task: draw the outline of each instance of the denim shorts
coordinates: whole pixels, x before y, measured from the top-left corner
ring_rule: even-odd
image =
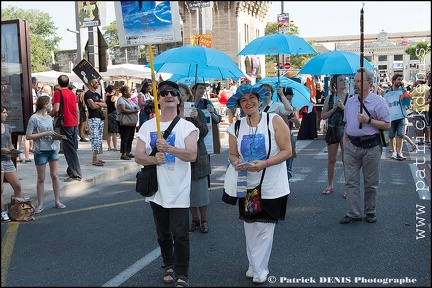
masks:
[[[58,161],[59,159],[59,155],[56,151],[52,150],[48,151],[42,151],[35,153],[34,152],[34,157],[35,165],[44,165],[49,162]]]
[[[5,173],[12,172],[18,171],[17,170],[12,160],[9,160],[5,161],[1,161],[1,173]]]
[[[391,121],[391,127],[389,131],[389,138],[393,138],[397,135],[399,138],[403,138],[405,134],[405,130],[406,125],[404,117],[403,119],[402,119]]]

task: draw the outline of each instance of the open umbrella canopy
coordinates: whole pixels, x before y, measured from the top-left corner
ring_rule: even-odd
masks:
[[[276,91],[278,86],[281,86],[287,88],[291,88],[293,92],[292,105],[299,109],[305,106],[309,106],[311,104],[310,97],[310,90],[308,87],[286,77],[282,76],[283,77],[268,77],[264,78],[257,82],[254,86],[255,87],[259,86],[263,84],[267,84],[272,85],[275,91],[272,98],[272,102],[280,102],[279,98]]]
[[[299,74],[324,75],[347,74],[355,74],[360,67],[360,55],[356,53],[343,51],[334,50],[334,51],[327,52],[316,56],[310,59],[299,72]],[[363,67],[371,70],[375,70],[371,63],[364,59]]]
[[[178,79],[188,77],[194,77],[217,78],[221,79],[246,77],[243,73],[232,59],[223,52],[215,49],[202,47],[203,46],[181,46],[183,47],[173,48],[168,50],[155,57],[153,61],[154,69],[157,73],[171,73]],[[150,68],[150,62],[145,66]]]
[[[257,38],[252,41],[241,50],[237,55],[266,55],[289,54],[297,55],[308,54],[317,54],[317,52],[307,41],[300,37],[295,35],[277,33],[273,34],[264,36]]]

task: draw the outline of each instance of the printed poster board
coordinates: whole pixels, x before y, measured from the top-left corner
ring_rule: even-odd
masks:
[[[182,41],[179,10],[177,1],[114,1],[117,23],[117,27],[120,47],[154,44],[159,44]]]

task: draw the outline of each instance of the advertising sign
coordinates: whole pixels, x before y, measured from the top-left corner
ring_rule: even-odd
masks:
[[[290,28],[289,13],[281,13],[283,14],[278,14],[277,18],[278,32],[282,34],[289,34]]]
[[[86,59],[82,59],[73,69],[73,72],[88,86],[89,82],[88,84],[90,78],[95,78],[99,80],[103,79],[102,78],[101,76],[96,70]]]
[[[177,1],[114,1],[117,23],[117,27],[120,47],[154,44],[160,44],[172,42],[182,41],[180,19],[178,5]]]

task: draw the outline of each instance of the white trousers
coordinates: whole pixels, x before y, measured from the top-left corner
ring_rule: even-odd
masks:
[[[268,267],[269,260],[271,253],[273,241],[274,232],[276,223],[263,223],[259,222],[251,223],[244,222],[244,226],[246,242],[246,250],[249,263],[248,271],[253,270],[253,278],[260,279],[266,278],[269,272]]]

